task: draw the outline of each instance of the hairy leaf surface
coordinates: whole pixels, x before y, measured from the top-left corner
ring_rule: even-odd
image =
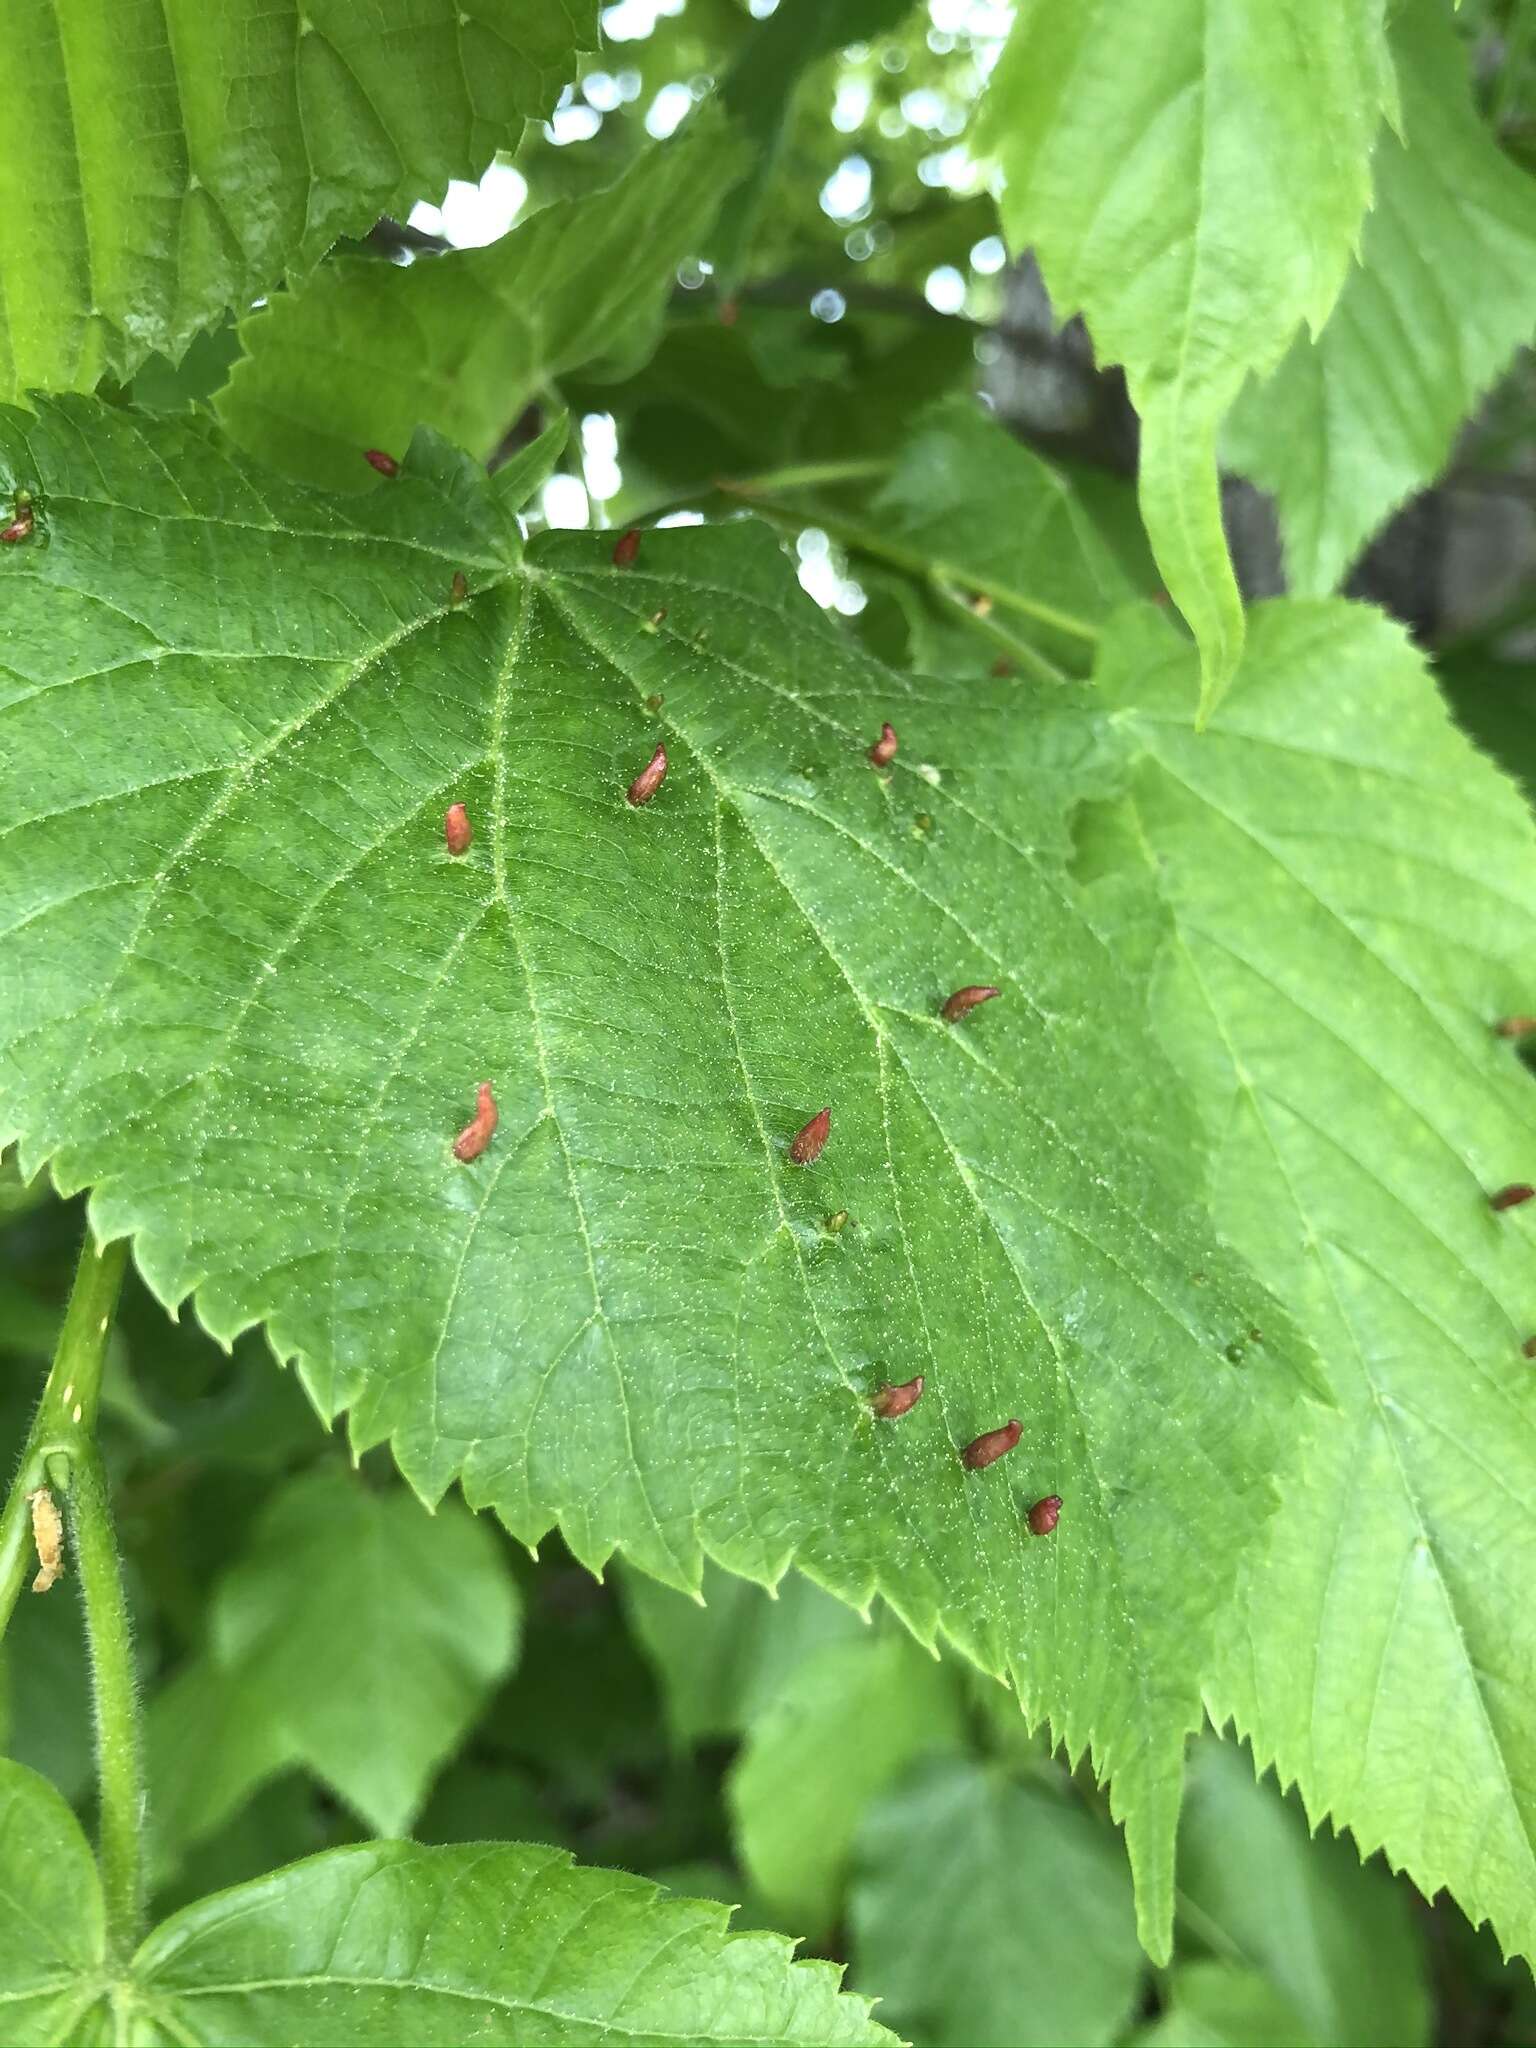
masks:
[[[572,72],[577,47],[597,47],[596,11],[589,0],[306,0],[303,6],[231,0],[209,9],[181,0],[103,0],[53,8],[23,3],[0,14],[0,71],[7,83],[7,143],[0,169],[0,398],[36,389],[89,389],[106,370],[125,378],[154,349],[175,360],[195,332],[289,273],[309,268],[340,235],[365,232],[380,215],[440,194],[451,177],[478,177],[498,149],[515,147],[527,118],[547,112]]]
[[[1489,1193],[1536,1173],[1536,1098],[1529,1073],[1490,1028],[1500,1016],[1536,1009],[1536,833],[1520,795],[1453,727],[1418,656],[1381,615],[1337,602],[1286,602],[1258,609],[1245,666],[1221,714],[1197,740],[1181,716],[1191,663],[1174,648],[1157,661],[1137,626],[1109,645],[1097,679],[1134,778],[1128,807],[1114,817],[1090,811],[1082,855],[1113,902],[1127,849],[1172,916],[1154,996],[1162,1036],[1206,1110],[1214,1148],[1211,1189],[1216,1222],[1316,1336],[1339,1406],[1307,1410],[1263,1556],[1246,1565],[1208,1697],[1303,1794],[1310,1816],[1350,1828],[1364,1853],[1383,1846],[1427,1894],[1446,1884],[1473,1920],[1489,1915],[1507,1948],[1536,1944],[1536,1625],[1528,1590],[1536,1560],[1536,1375],[1521,1347],[1536,1328],[1536,1251],[1526,1210],[1493,1213]],[[1150,930],[1148,902],[1132,883],[1126,925],[1140,951]]]
[[[0,1124],[69,1186],[93,1185],[96,1230],[132,1234],[145,1276],[225,1338],[260,1320],[326,1414],[346,1408],[355,1446],[384,1442],[425,1497],[461,1485],[530,1542],[555,1523],[591,1566],[621,1548],[653,1575],[691,1587],[706,1555],[769,1582],[792,1561],[856,1604],[883,1592],[924,1639],[943,1630],[1116,1780],[1154,1945],[1165,1939],[1180,1755],[1228,1576],[1267,1515],[1277,1419],[1306,1363],[1278,1312],[1213,1240],[1198,1209],[1193,1116],[1135,1021],[1138,1005],[1074,900],[1055,790],[1012,682],[899,678],[861,654],[804,598],[773,536],[754,522],[647,536],[629,569],[601,536],[547,534],[525,557],[497,486],[426,443],[395,485],[332,501],[233,465],[195,420],[149,423],[78,401],[5,420],[0,466],[39,493],[37,535],[1,562],[6,727]],[[500,1128],[470,1165],[452,1153],[483,1079],[495,1086]],[[968,1474],[959,1448],[1014,1415],[1024,1432],[1010,1458]],[[871,1393],[922,1372],[929,1390],[899,1424],[872,1418]],[[952,988],[987,979],[1004,992],[956,1028],[936,1014]],[[664,739],[672,767],[652,803],[632,808],[624,790]],[[789,1140],[825,1104],[832,1135],[815,1165],[794,1164]],[[462,800],[477,831],[468,855],[446,855],[442,813]],[[1052,1539],[1030,1537],[1024,1510],[1053,1490],[1067,1503]],[[1257,1320],[1272,1344],[1241,1370],[1228,1349]],[[886,774],[865,757],[884,718],[902,734]]]
[[[1291,587],[1304,594],[1324,594],[1338,582],[1371,532],[1399,502],[1442,470],[1463,420],[1520,345],[1536,334],[1536,181],[1505,157],[1472,106],[1459,40],[1433,0],[1418,0],[1402,10],[1393,33],[1403,94],[1404,138],[1383,134],[1374,161],[1375,203],[1365,225],[1362,249],[1328,324],[1315,339],[1298,338],[1273,378],[1245,392],[1233,413],[1226,452],[1230,461],[1277,495]]]
[[[1202,654],[1201,703],[1206,710],[1219,698],[1241,654],[1244,618],[1222,531],[1216,467],[1216,429],[1249,370],[1272,368],[1303,319],[1319,328],[1337,298],[1370,196],[1370,155],[1384,106],[1393,104],[1382,0],[1171,0],[1131,9],[1111,0],[1065,6],[1030,0],[1021,9],[988,95],[988,139],[1002,175],[1001,216],[1013,249],[1034,248],[1059,317],[1083,312],[1102,360],[1123,363],[1142,426],[1141,501],[1149,535],[1170,592],[1196,634]]]

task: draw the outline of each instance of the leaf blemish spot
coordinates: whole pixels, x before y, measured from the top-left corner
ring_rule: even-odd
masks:
[[[1523,1356],[1529,1359],[1536,1359],[1536,1335],[1532,1335],[1525,1340],[1521,1347]]]
[[[1500,1019],[1492,1027],[1495,1035],[1507,1039],[1518,1039],[1536,1034],[1536,1016],[1517,1014]]]
[[[979,1005],[998,996],[1001,992],[995,986],[969,985],[956,990],[943,1004],[941,1014],[945,1021],[953,1023],[961,1020]]]
[[[444,832],[448,853],[452,856],[460,856],[467,852],[473,839],[473,829],[464,804],[460,801],[448,807],[444,817]]]
[[[887,766],[898,753],[899,742],[897,734],[889,722],[884,722],[879,737],[868,749],[868,759],[877,768]]]
[[[829,1235],[839,1235],[848,1222],[848,1210],[840,1210],[825,1218],[823,1222],[823,1228]]]
[[[1060,1496],[1051,1495],[1038,1501],[1029,1509],[1027,1519],[1030,1532],[1036,1536],[1050,1535],[1056,1528],[1062,1503]]]
[[[451,581],[450,594],[451,605],[458,606],[467,602],[469,593],[467,579],[463,571],[455,571]]]
[[[1001,1427],[983,1433],[970,1442],[960,1454],[966,1468],[973,1471],[986,1468],[1013,1450],[1019,1442],[1022,1432],[1022,1423],[1016,1419],[1011,1419]]]
[[[666,775],[668,766],[667,756],[664,746],[658,746],[649,763],[631,783],[626,791],[627,801],[631,806],[639,807],[649,803],[659,790]]]
[[[612,562],[615,567],[624,568],[631,566],[637,558],[641,540],[641,530],[633,527],[624,531],[619,537],[612,551]]]
[[[1488,1197],[1492,1211],[1499,1212],[1521,1205],[1536,1196],[1536,1188],[1524,1183],[1508,1184]]]
[[[830,1132],[830,1107],[824,1107],[801,1128],[791,1141],[788,1150],[790,1159],[795,1163],[804,1165],[814,1163],[822,1153]]]
[[[491,1084],[483,1081],[478,1086],[475,1116],[459,1135],[453,1146],[454,1157],[467,1164],[479,1157],[489,1144],[500,1119]]]
[[[648,710],[654,713],[660,711],[665,701],[663,693],[653,693],[645,699],[645,705]]]
[[[923,1375],[917,1375],[908,1382],[894,1385],[887,1383],[871,1398],[870,1406],[875,1416],[886,1419],[896,1419],[908,1413],[922,1397],[924,1386]]]
[[[364,458],[378,473],[387,478],[395,478],[399,472],[399,463],[395,458],[383,450],[375,449],[364,450]]]
[[[666,620],[668,613],[667,607],[663,606],[657,609],[643,624],[642,630],[655,634],[661,625]]]

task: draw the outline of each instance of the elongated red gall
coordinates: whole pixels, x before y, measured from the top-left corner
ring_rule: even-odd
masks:
[[[641,531],[637,528],[629,528],[621,534],[612,551],[612,561],[615,567],[630,567],[637,558],[641,540]]]
[[[473,836],[473,830],[464,803],[455,803],[446,810],[444,820],[444,830],[447,849],[451,856],[460,856],[469,850]]]
[[[889,722],[884,722],[882,726],[879,738],[868,750],[868,757],[872,764],[878,767],[885,767],[897,754],[899,743],[897,734]]]
[[[386,477],[393,478],[398,475],[399,465],[396,459],[385,451],[377,449],[364,450],[364,458],[377,472]]]
[[[34,528],[34,512],[30,503],[19,503],[12,519],[0,531],[0,544],[16,544],[30,537]]]
[[[803,1165],[813,1163],[819,1158],[829,1136],[831,1115],[829,1107],[824,1107],[799,1130],[789,1145],[789,1157],[794,1162]]]
[[[1520,1205],[1536,1196],[1536,1189],[1529,1184],[1515,1183],[1506,1186],[1489,1196],[1490,1207],[1497,1213]]]
[[[896,1419],[908,1413],[922,1397],[924,1386],[923,1376],[919,1375],[905,1383],[883,1385],[870,1401],[871,1409],[878,1418]]]
[[[467,579],[463,571],[455,571],[451,580],[450,593],[451,605],[458,606],[466,602],[469,594]]]
[[[965,1447],[961,1454],[963,1463],[970,1470],[984,1469],[1014,1449],[1020,1439],[1023,1427],[1019,1420],[1011,1419],[1005,1425],[980,1435]]]
[[[1496,1022],[1492,1028],[1496,1036],[1509,1039],[1518,1039],[1536,1034],[1536,1016],[1520,1014],[1503,1018]]]
[[[477,1158],[485,1151],[497,1126],[499,1114],[490,1082],[483,1082],[478,1085],[475,1116],[459,1135],[453,1147],[455,1157],[462,1162],[467,1163]]]
[[[998,996],[1000,992],[996,987],[971,985],[956,990],[943,1004],[941,1014],[946,1021],[958,1022],[979,1005]]]
[[[1528,1359],[1536,1359],[1536,1335],[1532,1335],[1525,1340],[1522,1346],[1522,1354]]]
[[[1031,1533],[1037,1536],[1050,1535],[1056,1528],[1062,1504],[1061,1497],[1052,1495],[1041,1499],[1030,1508],[1027,1519]]]
[[[658,746],[649,763],[631,783],[626,793],[629,804],[638,807],[647,803],[657,794],[667,773],[668,761],[664,746]]]

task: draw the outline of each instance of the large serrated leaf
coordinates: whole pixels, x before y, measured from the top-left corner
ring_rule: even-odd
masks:
[[[424,444],[398,483],[363,499],[326,500],[233,465],[197,422],[147,422],[78,402],[3,421],[3,471],[38,492],[38,533],[0,563],[6,667],[0,1125],[69,1187],[92,1183],[97,1232],[131,1234],[151,1285],[226,1337],[259,1319],[327,1414],[346,1407],[355,1445],[385,1441],[424,1496],[461,1484],[530,1542],[555,1523],[594,1567],[618,1547],[674,1585],[696,1583],[704,1556],[770,1581],[794,1559],[847,1600],[885,1594],[925,1639],[943,1630],[1116,1779],[1154,1946],[1165,1942],[1181,1751],[1228,1577],[1267,1513],[1276,1416],[1304,1365],[1275,1309],[1212,1239],[1195,1201],[1194,1120],[1134,1018],[1138,1006],[1074,901],[1054,783],[1042,795],[1015,685],[902,679],[857,652],[804,598],[776,541],[756,522],[645,536],[637,565],[618,569],[601,537],[547,534],[522,559],[493,484]],[[486,1077],[501,1108],[492,1146],[467,1167],[451,1148]],[[1024,1437],[1004,1463],[968,1475],[958,1448],[1016,1414]],[[871,1418],[870,1393],[922,1372],[928,1393],[899,1425]],[[988,978],[1004,992],[957,1028],[936,1015],[950,989]],[[624,789],[664,737],[673,765],[653,803],[631,808]],[[833,1129],[816,1165],[793,1164],[787,1142],[826,1103]],[[461,860],[443,851],[443,807],[464,801],[478,836]],[[1056,1535],[1032,1539],[1023,1510],[1048,1491],[1066,1500]],[[889,774],[865,757],[883,718],[903,735]],[[1238,1365],[1255,1321],[1271,1348]]]
[[[1447,1885],[1473,1920],[1490,1917],[1506,1947],[1531,1953],[1536,1937],[1536,1634],[1528,1588],[1536,1562],[1536,1378],[1522,1345],[1536,1326],[1536,1256],[1526,1210],[1492,1211],[1490,1193],[1536,1174],[1536,1099],[1529,1074],[1490,1027],[1503,1015],[1536,1009],[1536,834],[1522,798],[1452,726],[1419,657],[1381,615],[1337,602],[1293,602],[1258,609],[1245,665],[1220,715],[1197,741],[1181,715],[1191,663],[1176,649],[1154,660],[1139,629],[1109,643],[1097,678],[1132,775],[1129,836],[1091,812],[1083,846],[1107,893],[1122,887],[1106,848],[1134,845],[1171,918],[1155,999],[1162,1036],[1206,1110],[1213,1140],[1212,1197],[1217,1224],[1316,1336],[1339,1406],[1310,1412],[1291,1459],[1264,1556],[1245,1568],[1208,1700],[1301,1790],[1310,1814],[1350,1828],[1364,1853],[1382,1846],[1427,1894]],[[1140,949],[1149,930],[1146,902],[1133,899],[1129,930]]]
[[[896,2039],[869,2018],[869,2001],[839,1991],[839,1972],[828,1963],[791,1961],[791,1945],[776,1935],[729,1935],[727,1908],[661,1895],[655,1886],[622,1873],[578,1868],[559,1850],[501,1843],[442,1848],[378,1842],[324,1853],[186,1907],[154,1930],[126,1962],[106,1955],[99,1882],[78,1823],[48,1783],[15,1763],[0,1762],[0,1963],[5,1964],[4,2029],[13,2048],[72,2048],[131,2040],[141,2048],[287,2048],[294,2042],[344,2048],[363,2041],[577,2047],[590,2043],[806,2044],[877,2048]]]
[[[1320,327],[1340,290],[1370,194],[1370,156],[1383,108],[1393,104],[1382,0],[1174,0],[1133,9],[1111,0],[1065,6],[1026,0],[988,92],[987,133],[1004,181],[999,211],[1013,247],[1034,247],[1059,315],[1084,312],[1102,360],[1123,363],[1142,424],[1141,504],[1164,580],[1200,642],[1202,709],[1217,702],[1241,655],[1244,618],[1223,535],[1216,467],[1216,430],[1248,370],[1272,368],[1302,320]]]
[[[1404,138],[1383,135],[1374,162],[1375,203],[1365,225],[1362,251],[1329,322],[1316,340],[1298,339],[1271,380],[1245,391],[1233,414],[1226,449],[1230,461],[1277,495],[1291,587],[1304,594],[1323,594],[1336,584],[1376,525],[1408,494],[1432,479],[1446,461],[1462,422],[1517,348],[1536,334],[1536,181],[1505,157],[1471,104],[1460,44],[1434,0],[1401,8],[1393,33],[1403,91]]]
[[[176,359],[193,334],[290,272],[307,270],[341,234],[364,232],[381,215],[441,193],[449,178],[478,176],[496,150],[516,146],[527,118],[547,112],[572,71],[577,48],[597,46],[592,0],[306,0],[302,8],[229,0],[212,9],[158,0],[98,0],[57,8],[24,0],[0,14],[0,69],[7,86],[7,142],[0,168],[0,396],[93,386],[106,370],[127,377],[152,349]]]

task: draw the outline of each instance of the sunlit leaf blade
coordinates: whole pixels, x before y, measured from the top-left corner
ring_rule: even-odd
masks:
[[[366,258],[339,258],[250,318],[240,329],[245,352],[216,403],[225,428],[246,450],[311,484],[362,491],[378,481],[363,459],[365,448],[402,453],[417,425],[426,424],[487,457],[526,405],[564,371],[647,345],[682,259],[695,251],[737,157],[721,124],[707,123],[641,157],[616,184],[595,194],[546,206],[490,247],[420,259],[408,269]]]
[[[1464,419],[1519,346],[1536,334],[1536,181],[1505,157],[1471,103],[1460,42],[1434,0],[1417,0],[1400,10],[1393,36],[1403,94],[1404,138],[1383,133],[1374,162],[1375,202],[1364,229],[1361,255],[1321,336],[1297,340],[1272,379],[1245,392],[1234,411],[1226,447],[1229,460],[1277,495],[1291,587],[1319,595],[1336,585],[1371,532],[1401,500],[1441,471]]]
[[[1384,0],[1177,0],[1145,9],[1098,0],[1067,7],[1031,0],[1022,7],[988,93],[987,139],[1003,180],[999,211],[1013,248],[1034,248],[1059,316],[1083,311],[1102,361],[1123,363],[1142,426],[1141,501],[1150,538],[1169,591],[1194,630],[1202,652],[1200,702],[1206,711],[1218,700],[1241,654],[1244,618],[1222,531],[1215,454],[1216,429],[1249,370],[1271,368],[1302,320],[1320,326],[1339,291],[1370,195],[1370,152],[1393,89],[1384,38]]]
[[[14,2048],[75,2041],[86,2009],[94,2003],[105,1955],[104,1917],[100,1887],[91,1850],[73,1813],[48,1781],[16,1762],[0,1760],[0,2028]]]
[[[440,194],[451,177],[478,177],[496,150],[516,146],[527,118],[547,112],[573,71],[577,47],[597,47],[596,8],[587,0],[307,0],[302,10],[229,0],[214,8],[160,5],[157,0],[52,8],[23,3],[0,14],[0,75],[6,79],[7,143],[0,170],[0,398],[36,389],[89,389],[106,370],[127,377],[152,349],[176,359],[194,333],[291,272],[309,268],[341,234],[364,232],[381,215]]]
[[[1138,1003],[1074,901],[1053,777],[1011,681],[903,679],[867,659],[804,597],[774,537],[755,522],[645,536],[635,565],[616,569],[606,537],[546,534],[522,561],[497,499],[466,466],[426,445],[388,490],[332,501],[233,466],[196,421],[149,422],[76,402],[4,421],[3,469],[39,491],[38,534],[0,564],[6,736],[0,1123],[70,1186],[93,1183],[98,1231],[131,1234],[145,1276],[225,1337],[258,1320],[360,1447],[384,1441],[428,1498],[454,1481],[530,1542],[557,1521],[579,1559],[598,1566],[617,1548],[674,1585],[696,1583],[704,1556],[770,1582],[793,1560],[847,1600],[885,1593],[924,1638],[944,1630],[1116,1781],[1154,1945],[1165,1939],[1180,1754],[1228,1575],[1268,1514],[1277,1417],[1305,1364],[1278,1312],[1212,1238],[1196,1205],[1195,1119],[1136,1023]],[[451,1147],[489,1078],[501,1123],[484,1156],[461,1165]],[[959,1448],[1014,1415],[1024,1431],[1010,1458],[968,1475]],[[869,1395],[921,1372],[929,1390],[899,1424],[874,1421]],[[954,1027],[936,1014],[951,989],[987,978],[1003,993]],[[643,809],[624,797],[660,739],[672,750],[666,784]],[[832,1135],[815,1165],[793,1164],[788,1141],[825,1104]],[[468,855],[446,855],[442,814],[461,800],[476,828]],[[1023,1512],[1049,1491],[1067,1503],[1053,1538],[1030,1537]],[[884,775],[865,756],[886,718],[902,748]],[[1228,1352],[1258,1322],[1271,1345],[1243,1370]]]
[[[1536,837],[1522,798],[1454,729],[1418,656],[1380,614],[1334,602],[1291,602],[1256,610],[1246,663],[1221,714],[1197,740],[1183,717],[1191,663],[1174,648],[1157,661],[1137,628],[1107,649],[1097,679],[1133,775],[1129,833],[1097,811],[1084,822],[1084,856],[1144,947],[1156,886],[1173,921],[1155,984],[1160,1033],[1206,1111],[1215,1149],[1211,1187],[1216,1222],[1316,1337],[1339,1407],[1312,1410],[1286,1470],[1265,1556],[1246,1565],[1208,1697],[1302,1793],[1310,1814],[1349,1828],[1364,1852],[1382,1846],[1427,1894],[1447,1885],[1472,1919],[1490,1917],[1507,1948],[1536,1943],[1536,1622],[1528,1591],[1536,1561],[1536,1377],[1522,1346],[1536,1328],[1536,1256],[1526,1210],[1492,1211],[1489,1194],[1536,1174],[1536,1093],[1496,1020],[1536,1008]],[[1119,853],[1134,845],[1145,885],[1113,880]]]
[[[1117,1836],[1056,1786],[1018,1782],[998,1766],[957,1759],[938,1761],[911,1775],[870,1813],[860,1837],[849,1911],[857,1978],[881,1989],[886,2017],[933,2048],[967,2048],[978,2042],[1008,2042],[1020,2048],[1086,2048],[1122,2039],[1141,1990],[1145,1962],[1137,1944],[1129,1875]]]

